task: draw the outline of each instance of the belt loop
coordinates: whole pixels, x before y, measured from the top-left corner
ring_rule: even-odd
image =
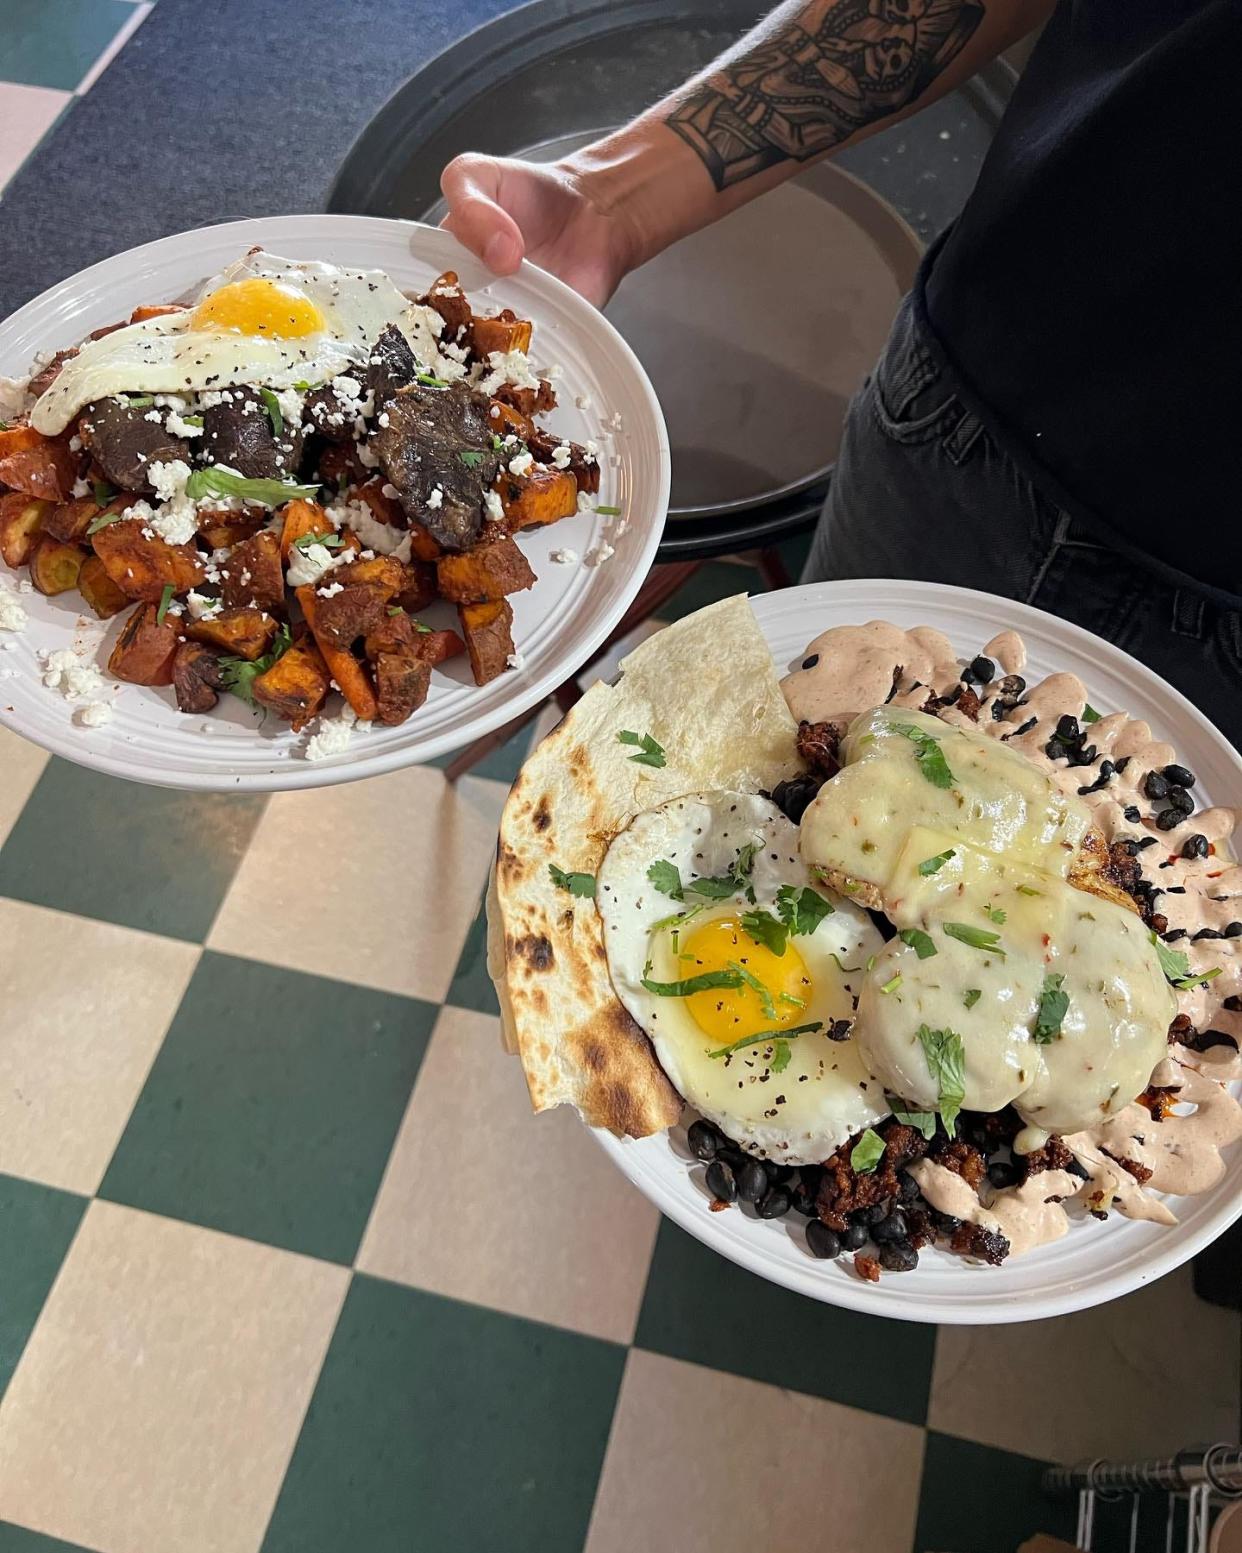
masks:
[[[953,462],[958,465],[964,464],[983,429],[982,424],[974,414],[965,409],[954,426],[943,438],[942,445]]]
[[[1200,641],[1205,639],[1206,613],[1206,598],[1182,587],[1173,591],[1171,610],[1171,629],[1177,635]]]

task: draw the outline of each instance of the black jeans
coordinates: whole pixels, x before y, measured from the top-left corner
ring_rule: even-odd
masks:
[[[1081,524],[1042,495],[961,400],[952,375],[928,347],[907,297],[876,370],[851,402],[839,461],[802,580],[857,577],[915,578],[962,585],[1012,597],[1074,622],[1117,644],[1174,684],[1242,749],[1242,615],[1205,597],[1188,578],[1182,586],[1099,543]]]

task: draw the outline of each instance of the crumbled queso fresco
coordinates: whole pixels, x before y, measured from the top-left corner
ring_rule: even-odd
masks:
[[[0,630],[17,633],[23,631],[28,623],[28,613],[17,595],[5,588],[0,590]]]
[[[70,650],[62,649],[44,655],[42,682],[51,689],[57,689],[69,700],[84,700],[102,695],[106,688],[101,672],[95,664],[85,662]]]
[[[317,732],[309,738],[306,747],[306,760],[317,761],[330,758],[345,752],[355,731],[362,733],[369,732],[372,726],[369,721],[359,721],[351,708],[347,704],[338,717],[332,718],[319,717]]]

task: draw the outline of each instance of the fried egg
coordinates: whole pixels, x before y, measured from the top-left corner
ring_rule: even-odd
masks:
[[[613,986],[627,1010],[648,1035],[668,1078],[687,1102],[750,1152],[790,1164],[822,1161],[850,1136],[889,1114],[882,1083],[865,1066],[853,1039],[830,1040],[832,1026],[851,1020],[865,965],[884,943],[865,911],[818,889],[798,855],[798,830],[772,802],[756,795],[718,791],[683,796],[639,815],[614,839],[597,874],[596,897]]]
[[[183,394],[242,383],[279,389],[302,383],[322,383],[349,371],[364,378],[368,349],[389,322],[396,322],[408,336],[420,360],[437,363],[434,335],[423,310],[410,302],[383,271],[353,270],[325,262],[289,260],[260,250],[252,252],[206,283],[194,306],[133,323],[82,345],[34,406],[30,420],[37,430],[49,435],[61,432],[84,405],[122,392]]]

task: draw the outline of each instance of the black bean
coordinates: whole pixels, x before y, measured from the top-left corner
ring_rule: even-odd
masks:
[[[899,1177],[898,1183],[900,1199],[905,1202],[912,1202],[920,1196],[920,1189],[916,1180],[904,1171]]]
[[[731,1168],[717,1158],[708,1167],[706,1173],[706,1184],[709,1191],[715,1199],[726,1202],[733,1202],[737,1195],[737,1187],[735,1177]]]
[[[847,1251],[857,1251],[868,1241],[867,1229],[859,1223],[850,1223],[839,1237],[842,1248]]]
[[[1141,811],[1134,805],[1129,805],[1124,808],[1123,813],[1126,820],[1133,824],[1138,824],[1141,820]]]
[[[956,1216],[933,1209],[932,1216],[933,1222],[939,1233],[949,1236],[955,1233],[961,1226],[962,1221]]]
[[[700,1120],[692,1124],[687,1133],[687,1141],[692,1153],[701,1161],[712,1161],[724,1143],[724,1138],[717,1128],[707,1121]]]
[[[918,1253],[908,1240],[903,1239],[883,1244],[879,1249],[879,1258],[881,1265],[885,1270],[893,1272],[914,1270],[918,1265]]]
[[[999,1190],[1013,1186],[1019,1179],[1019,1170],[1013,1163],[998,1161],[988,1166],[987,1172],[989,1181],[994,1188]]]
[[[729,1166],[736,1176],[749,1161],[750,1156],[733,1144],[727,1142],[718,1149],[717,1158]]]
[[[868,1226],[873,1227],[879,1222],[888,1216],[890,1206],[886,1203],[881,1203],[861,1210],[856,1216],[857,1220]]]
[[[799,824],[806,810],[821,785],[819,778],[807,775],[782,781],[772,790],[772,800],[792,823]]]
[[[1127,755],[1120,758],[1115,764],[1115,771],[1119,774],[1124,773],[1130,763],[1131,757]]]
[[[1045,752],[1048,758],[1053,761],[1068,757],[1069,750],[1065,743],[1055,736],[1048,740],[1045,746]]]
[[[963,676],[984,685],[989,685],[996,675],[996,667],[993,661],[985,656],[979,655],[971,661]]]
[[[1206,858],[1209,854],[1209,844],[1205,835],[1196,832],[1184,841],[1181,851],[1183,857],[1189,859],[1199,859]]]
[[[1178,928],[1167,931],[1160,935],[1163,941],[1167,943],[1175,942],[1186,937],[1186,929],[1182,928]]]
[[[792,1167],[777,1162],[769,1159],[763,1159],[762,1164],[769,1181],[774,1184],[783,1184],[789,1181],[793,1173]]]
[[[803,660],[802,665],[802,670],[807,670],[816,666],[819,661],[819,654],[815,653],[810,655]]]
[[[1194,800],[1188,791],[1181,787],[1170,787],[1167,801],[1170,806],[1186,815],[1193,812],[1195,805]]]
[[[1158,838],[1151,836],[1147,836],[1140,840],[1137,844],[1138,849],[1141,850],[1158,844]]]
[[[782,1186],[772,1186],[755,1206],[759,1217],[765,1219],[773,1219],[787,1214],[791,1205],[790,1195]]]
[[[1230,995],[1223,1000],[1223,1007],[1227,1010],[1233,1012],[1242,1012],[1242,997],[1235,995]]]
[[[792,1197],[792,1207],[798,1213],[809,1218],[815,1217],[817,1212],[815,1194],[800,1184],[794,1189]]]
[[[905,1213],[899,1208],[894,1207],[883,1219],[872,1225],[872,1238],[879,1244],[886,1242],[904,1239],[909,1235],[909,1229]]]
[[[1056,727],[1056,737],[1068,745],[1077,742],[1081,736],[1080,726],[1077,718],[1069,714],[1064,714],[1058,720]]]
[[[1205,927],[1197,931],[1193,936],[1193,941],[1206,940],[1215,940],[1223,938],[1225,934],[1218,930],[1209,927]]]
[[[1170,785],[1166,778],[1157,771],[1149,771],[1144,781],[1143,788],[1144,794],[1154,802],[1162,801],[1167,797]]]
[[[1035,717],[1031,717],[1013,731],[1013,737],[1021,736],[1028,732],[1037,725],[1038,719]],[[1011,735],[1004,735],[1005,739]]]
[[[1096,745],[1087,745],[1075,753],[1071,753],[1069,764],[1076,767],[1089,766],[1095,762],[1098,753]]]
[[[824,1174],[823,1167],[815,1164],[801,1165],[798,1169],[799,1180],[801,1184],[813,1193],[817,1191]]]
[[[838,1256],[841,1250],[841,1241],[838,1235],[816,1218],[807,1225],[806,1235],[808,1248],[815,1257],[822,1259],[832,1259]]]
[[[1158,830],[1167,831],[1172,829],[1184,821],[1185,815],[1176,809],[1172,808],[1166,808],[1156,815],[1156,823]]]
[[[1075,1158],[1064,1167],[1068,1173],[1080,1179],[1085,1180],[1089,1179],[1089,1173],[1085,1167]]]
[[[768,1178],[761,1161],[750,1159],[741,1169],[736,1176],[738,1197],[744,1202],[757,1203],[768,1191]]]
[[[1224,930],[1224,935],[1227,939],[1242,936],[1242,921],[1234,920],[1229,923]]]
[[[1196,780],[1195,774],[1185,767],[1177,764],[1165,765],[1162,771],[1163,776],[1171,783],[1184,788],[1194,787]]]
[[[825,1036],[833,1042],[842,1042],[849,1039],[852,1029],[853,1021],[849,1019],[839,1019],[833,1021],[824,1032]]]

